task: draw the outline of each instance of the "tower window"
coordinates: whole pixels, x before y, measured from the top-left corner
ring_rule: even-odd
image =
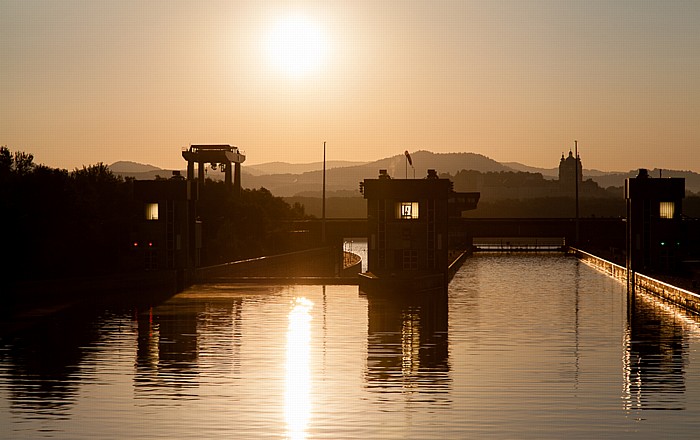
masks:
[[[397,202],[395,206],[396,208],[396,219],[419,219],[419,206],[418,202]]]
[[[147,203],[145,206],[145,216],[146,220],[158,220],[159,218],[159,214],[158,203]]]
[[[660,202],[659,207],[659,214],[660,218],[667,219],[673,219],[675,214],[675,202]]]

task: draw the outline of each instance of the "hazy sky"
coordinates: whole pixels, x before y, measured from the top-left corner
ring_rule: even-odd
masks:
[[[700,1],[408,1],[324,1],[320,2],[206,1],[62,1],[0,0],[0,145],[34,153],[37,162],[70,169],[85,164],[130,160],[170,168],[184,168],[180,149],[194,143],[230,143],[246,151],[249,163],[321,161],[323,140],[328,141],[328,159],[368,161],[413,150],[476,152],[500,161],[518,161],[532,166],[555,167],[577,138],[584,167],[611,170],[653,167],[700,170]]]

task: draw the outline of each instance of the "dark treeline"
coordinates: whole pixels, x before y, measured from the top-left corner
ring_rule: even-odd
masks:
[[[34,163],[32,154],[21,152],[12,153],[7,147],[0,147],[0,229],[3,235],[2,285],[11,285],[16,281],[100,275],[121,272],[129,250],[130,237],[143,213],[141,205],[134,201],[132,183],[113,174],[106,165],[100,163],[71,171],[56,169]],[[304,217],[303,205],[291,206],[265,189],[244,190],[239,198],[234,198],[221,182],[207,181],[198,208],[198,215],[203,224],[204,253],[205,263],[219,262],[285,251],[284,219]]]
[[[91,274],[101,274],[115,270],[119,263],[120,249],[127,241],[133,212],[130,191],[121,178],[114,175],[101,163],[69,172],[62,169],[55,169],[33,163],[33,155],[21,152],[12,153],[5,147],[0,147],[0,194],[2,217],[0,225],[4,238],[4,261],[8,262],[3,268],[5,281]]]
[[[453,176],[446,174],[442,176],[451,179],[456,191],[481,191],[495,198],[538,198],[567,196],[570,192],[573,197],[573,184],[563,187],[558,180],[547,179],[540,173],[504,171],[496,172],[482,172],[474,170],[463,170],[458,172]],[[579,192],[582,197],[605,198],[616,198],[623,197],[623,191],[622,187],[601,188],[593,179],[586,179],[579,184]],[[517,193],[520,197],[509,196],[509,192]]]
[[[297,203],[291,206],[281,198],[273,196],[266,188],[242,190],[240,195],[236,196],[225,186],[224,182],[207,179],[199,200],[197,213],[203,223],[203,243],[202,258],[205,265],[285,252],[291,250],[293,245],[290,241],[290,236],[286,220],[305,218],[304,207]]]
[[[480,200],[476,210],[464,212],[465,217],[476,218],[570,218],[576,216],[575,197],[542,197],[540,198],[518,199]],[[579,216],[584,217],[622,218],[626,217],[626,202],[621,190],[618,198],[580,198],[579,203]],[[700,218],[700,197],[688,194],[683,201],[683,216],[689,218]]]
[[[466,217],[475,218],[573,218],[576,212],[575,199],[567,197],[544,197],[542,198],[520,199],[480,200],[476,210],[464,212]],[[579,216],[584,217],[626,217],[626,203],[623,197],[617,199],[607,198],[581,198],[579,202]]]
[[[556,186],[558,182],[550,179],[545,179],[541,173],[522,172],[516,171],[484,172],[473,170],[461,170],[453,176],[447,175],[453,182],[457,186],[464,186],[468,188],[477,188],[483,186],[504,186],[508,187],[519,186]]]

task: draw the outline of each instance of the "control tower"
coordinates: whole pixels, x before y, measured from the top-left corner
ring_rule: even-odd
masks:
[[[480,193],[455,193],[450,179],[439,178],[437,172],[431,169],[425,179],[392,179],[385,170],[381,170],[378,179],[366,179],[359,184],[367,203],[368,271],[360,275],[360,291],[367,292],[418,292],[447,287],[449,280],[449,216],[461,216],[462,211],[476,209]]]
[[[241,165],[245,160],[245,156],[237,147],[225,144],[219,144],[215,145],[191,145],[188,149],[183,151],[182,156],[188,162],[187,171],[187,180],[194,180],[194,164],[198,163],[198,178],[199,182],[203,183],[205,178],[204,169],[204,165],[208,163],[212,165],[212,169],[215,169],[218,165],[225,174],[225,184],[230,187],[232,186],[237,195],[241,190]],[[233,173],[232,164],[235,164],[235,173]]]

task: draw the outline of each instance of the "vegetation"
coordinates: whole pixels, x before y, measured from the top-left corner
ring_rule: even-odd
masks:
[[[4,264],[0,270],[3,286],[21,280],[30,280],[99,275],[123,271],[123,259],[129,247],[130,235],[141,216],[140,204],[134,203],[131,182],[115,175],[102,163],[69,171],[34,164],[33,155],[22,152],[13,153],[6,147],[0,147],[0,229],[3,233]],[[244,190],[239,197],[233,197],[223,183],[207,180],[198,208],[198,214],[203,223],[204,263],[220,262],[278,252],[286,251],[285,220],[304,217],[304,207],[298,204],[291,206],[265,189]]]
[[[499,172],[483,172],[472,170],[463,170],[458,172],[453,176],[446,174],[440,176],[451,179],[456,191],[481,191],[483,196],[487,195],[491,198],[496,199],[521,198],[566,197],[573,192],[574,186],[562,187],[558,180],[545,179],[541,173],[503,171]],[[622,198],[622,190],[618,191],[618,187],[603,189],[594,180],[588,179],[580,183],[579,190],[581,197],[588,198]]]
[[[220,263],[239,259],[280,253],[291,249],[287,220],[305,218],[304,207],[297,203],[291,206],[282,199],[274,196],[266,188],[254,189],[244,189],[239,196],[234,196],[223,182],[207,179],[198,204],[198,215],[203,223],[203,264]]]
[[[520,199],[480,200],[476,210],[464,212],[466,217],[475,218],[571,218],[575,216],[575,199],[566,197],[540,197],[542,198]],[[607,198],[581,198],[579,202],[579,213],[581,217],[626,217],[626,204],[623,197],[617,199]]]
[[[48,278],[112,272],[119,261],[119,249],[128,237],[128,231],[124,226],[130,221],[130,193],[123,180],[115,175],[102,163],[69,171],[34,164],[32,155],[24,152],[11,153],[6,147],[0,147],[0,194],[2,216],[0,227],[5,236],[5,251],[3,280]]]

